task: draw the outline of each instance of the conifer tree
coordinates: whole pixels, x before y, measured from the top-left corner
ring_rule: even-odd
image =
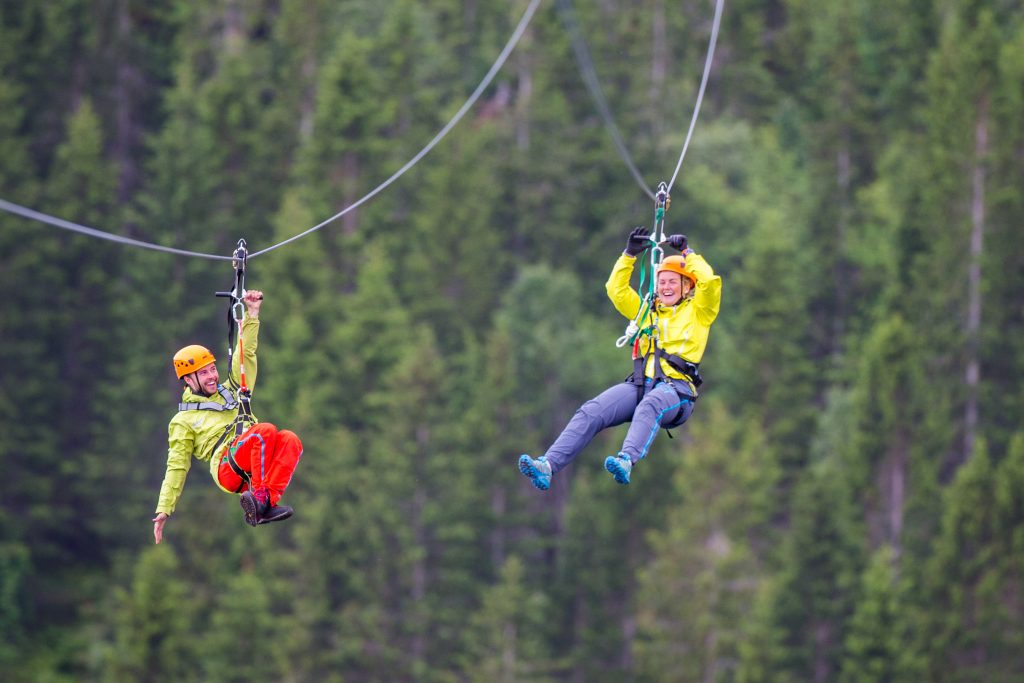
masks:
[[[883,546],[873,556],[863,575],[857,607],[850,620],[850,625],[844,647],[845,651],[838,679],[839,683],[910,683],[923,677],[911,643],[906,580],[899,576],[894,552],[889,546]]]
[[[517,681],[550,681],[547,649],[542,636],[542,620],[546,610],[545,595],[526,581],[522,560],[515,556],[510,556],[502,568],[497,582],[484,593],[479,611],[469,621],[466,636],[467,641],[466,672],[469,680],[475,683],[511,683]]]
[[[167,544],[146,549],[138,558],[129,589],[114,590],[115,605],[113,615],[116,625],[113,647],[107,652],[102,680],[117,681],[125,679],[163,681],[188,680],[197,678],[199,674],[198,662],[201,651],[194,635],[195,604],[188,584],[179,577],[181,563]]]
[[[749,637],[746,628],[762,568],[757,556],[772,512],[771,498],[778,472],[774,464],[763,459],[770,451],[764,448],[763,435],[731,420],[722,404],[708,403],[699,406],[700,418],[687,425],[681,463],[672,476],[678,502],[668,510],[664,530],[650,531],[652,559],[639,573],[637,605],[638,632],[637,667],[643,680],[674,681],[729,679],[739,657],[738,646]]]
[[[922,575],[920,646],[927,658],[927,677],[940,683],[982,680],[1006,683],[1021,677],[1022,669],[1018,656],[1024,619],[1018,600],[1006,598],[1022,580],[1020,557],[1020,530],[1024,522],[1020,502],[1024,454],[1024,439],[1019,434],[1013,439],[1007,458],[997,465],[992,462],[983,443],[975,456],[958,471],[955,480],[944,493],[944,512],[941,531]]]
[[[834,470],[835,464],[826,462],[808,471],[797,487],[790,516],[792,527],[786,540],[777,584],[770,593],[770,609],[763,613],[768,622],[754,628],[767,634],[748,647],[739,670],[739,679],[748,683],[759,681],[810,681],[821,683],[832,679],[839,671],[843,644],[856,597],[856,581],[861,563],[860,546],[848,491]]]

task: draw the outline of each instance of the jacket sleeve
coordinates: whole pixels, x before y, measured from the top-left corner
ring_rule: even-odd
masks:
[[[184,486],[185,480],[191,464],[191,460],[194,447],[195,433],[186,425],[172,420],[168,428],[168,449],[166,469],[159,496],[156,513],[162,512],[169,515],[173,513]]]
[[[616,261],[606,284],[606,292],[617,311],[625,317],[632,320],[638,313],[642,302],[640,296],[630,285],[630,280],[637,257],[622,253]]]
[[[686,268],[697,276],[697,282],[693,300],[700,323],[709,326],[716,318],[720,309],[722,285],[721,277],[715,274],[711,267],[702,256],[696,253],[690,253],[686,257]]]
[[[240,345],[244,351],[244,366],[247,387],[252,390],[256,382],[257,372],[257,357],[258,337],[260,322],[258,318],[247,317],[242,321]],[[236,345],[233,356],[232,365],[230,372],[230,379],[236,386],[240,385],[240,366],[242,357]]]

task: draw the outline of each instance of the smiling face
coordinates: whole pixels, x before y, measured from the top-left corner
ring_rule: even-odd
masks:
[[[210,363],[197,371],[183,378],[191,390],[196,393],[207,396],[211,396],[216,393],[219,382],[219,376],[215,363]]]
[[[687,296],[692,286],[691,281],[677,273],[666,270],[658,273],[657,284],[657,290],[661,303],[666,306],[674,306]]]

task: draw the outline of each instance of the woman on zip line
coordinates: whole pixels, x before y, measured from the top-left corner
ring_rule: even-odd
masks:
[[[624,381],[609,388],[580,407],[555,441],[541,457],[535,459],[526,454],[519,456],[519,469],[540,491],[549,489],[552,475],[569,465],[598,432],[606,428],[632,422],[619,452],[605,459],[604,467],[619,484],[629,484],[632,469],[647,454],[659,428],[669,429],[683,424],[691,415],[702,379],[697,369],[706,348],[711,326],[720,311],[721,281],[704,258],[690,249],[684,235],[672,235],[664,241],[682,254],[663,259],[654,272],[656,299],[645,302],[630,285],[630,279],[638,256],[654,245],[647,229],[639,226],[630,233],[625,250],[616,261],[606,284],[606,291],[617,311],[635,323],[633,343],[634,373]]]

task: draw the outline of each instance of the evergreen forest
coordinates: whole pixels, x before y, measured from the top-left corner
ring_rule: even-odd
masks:
[[[657,441],[622,487],[601,466],[621,445],[626,426],[605,430],[541,493],[516,469],[519,454],[541,455],[581,403],[631,373],[629,350],[615,347],[627,321],[610,304],[604,284],[633,227],[654,222],[650,190],[673,176],[686,142],[713,31],[713,0],[0,0],[0,199],[115,236],[221,258],[201,258],[132,246],[0,211],[0,669],[10,682],[455,683],[1018,683],[1024,679],[1024,6],[1020,0],[726,0],[700,112],[672,189],[665,232],[682,233],[723,279],[723,303],[700,368],[705,381],[691,420]],[[248,261],[246,285],[264,292],[255,415],[301,436],[305,451],[283,502],[296,508],[290,521],[252,528],[198,462],[157,546],[152,521],[167,458],[167,427],[181,394],[171,354],[194,342],[227,356],[226,291],[235,275],[229,257],[241,238],[256,253],[344,212],[330,224]],[[444,129],[508,48],[507,57],[459,121],[416,163],[357,208]],[[610,131],[612,120],[643,182],[633,176]],[[596,78],[610,117],[597,105],[585,73]]]

